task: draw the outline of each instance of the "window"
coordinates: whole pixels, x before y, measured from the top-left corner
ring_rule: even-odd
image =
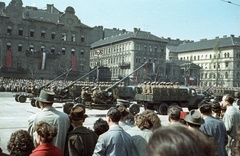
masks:
[[[18,44],[18,51],[21,52],[22,50],[22,44]]]
[[[9,41],[7,44],[7,50],[11,50],[11,43]]]
[[[30,37],[34,37],[34,29],[30,29],[30,35],[29,33]]]
[[[41,48],[41,52],[45,52],[45,46],[42,45]]]
[[[51,35],[51,39],[55,39],[55,32],[52,32]]]
[[[85,42],[85,38],[82,34],[81,38],[81,42]]]
[[[52,47],[51,49],[51,53],[54,54],[55,52],[55,47]]]
[[[62,41],[66,41],[67,38],[66,33],[62,33]]]
[[[23,36],[23,28],[19,28],[18,34],[19,36]]]
[[[71,54],[74,55],[75,55],[75,49],[71,49]]]
[[[228,76],[228,72],[225,72],[225,77],[227,80]]]
[[[65,55],[65,48],[62,48],[62,55]]]
[[[225,67],[228,67],[229,65],[229,63],[227,62],[225,62]]]
[[[208,74],[206,72],[205,74],[205,78],[207,78]]]
[[[12,33],[12,28],[13,27],[9,26],[7,28],[7,34],[11,35]]]
[[[80,53],[80,55],[84,55],[84,50],[82,49]]]
[[[34,52],[34,45],[30,45],[29,47],[29,51],[32,52]],[[35,52],[36,52],[36,51],[35,50]]]
[[[45,38],[45,34],[46,34],[45,30],[42,30],[41,33],[41,38]]]
[[[74,42],[76,41],[76,35],[74,34],[72,34],[71,41]]]

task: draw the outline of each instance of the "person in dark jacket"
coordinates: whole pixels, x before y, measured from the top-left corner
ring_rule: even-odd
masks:
[[[83,124],[87,116],[85,113],[85,106],[81,104],[75,104],[71,109],[69,116],[72,127],[73,125],[73,130],[69,132],[68,132],[65,149],[64,155],[67,156],[91,156],[93,153],[96,143],[97,143],[98,135],[96,134],[91,130],[83,126]]]

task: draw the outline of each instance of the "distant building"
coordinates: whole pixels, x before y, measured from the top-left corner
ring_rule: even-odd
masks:
[[[75,15],[75,10],[71,7],[67,7],[63,13],[53,6],[48,4],[46,9],[40,9],[28,6],[24,7],[21,0],[12,0],[5,8],[5,3],[1,2],[0,3],[0,65],[1,69],[0,76],[20,78],[32,78],[36,79],[41,78],[52,79],[68,69],[73,68],[69,74],[69,78],[74,79],[90,71],[89,62],[89,58],[90,44],[95,40],[92,36],[92,28],[82,23],[79,18]]]
[[[233,35],[230,36],[224,36],[221,38],[217,37],[214,39],[209,39],[211,40],[204,39],[197,42],[193,42],[183,43],[178,46],[176,50],[178,57],[179,60],[187,61],[195,64],[201,67],[200,74],[199,72],[200,78],[200,83],[199,81],[200,86],[207,86],[230,87],[240,87],[240,37],[236,37]],[[195,77],[199,77],[196,74]]]
[[[138,71],[129,76],[129,79],[125,79],[127,84],[136,84],[136,77],[139,83],[146,81],[160,81],[161,79],[165,79],[165,69],[166,45],[168,41],[153,35],[149,32],[144,32],[139,29],[135,28],[133,32],[128,32],[124,30],[119,33],[115,29],[115,34],[110,31],[108,33],[110,37],[106,37],[103,39],[98,41],[91,44],[90,59],[90,67],[101,66],[109,67],[111,72],[111,80],[116,81],[120,80],[130,74],[145,62],[151,62],[148,64]]]

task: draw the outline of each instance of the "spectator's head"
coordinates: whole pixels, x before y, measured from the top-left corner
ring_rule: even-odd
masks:
[[[125,120],[129,114],[129,112],[125,106],[121,104],[120,104],[116,106],[117,108],[121,113],[121,120]]]
[[[96,120],[93,126],[94,131],[98,136],[104,133],[109,129],[109,125],[108,125],[107,121],[106,121],[101,118],[97,119],[99,120]]]
[[[149,140],[149,142],[147,145],[147,155],[152,156],[191,156],[195,155],[208,156],[210,155],[213,156],[217,155],[213,140],[207,139],[206,136],[199,131],[196,130],[194,131],[189,130],[186,126],[178,124],[174,125],[161,127],[154,131],[152,135]]]
[[[109,123],[109,121],[113,122],[114,123],[118,123],[120,121],[121,117],[121,113],[117,108],[113,107],[111,107],[108,111],[106,116],[108,116],[106,117],[111,119],[106,121]]]
[[[146,117],[146,121],[144,126],[146,129],[150,129],[154,131],[156,129],[160,127],[161,127],[161,121],[160,119],[154,111],[150,110],[146,110],[141,113],[141,114]]]
[[[181,114],[182,108],[178,106],[170,106],[168,110],[168,119],[170,123],[173,122],[179,121],[180,120],[180,116]]]
[[[198,107],[200,111],[201,114],[206,115],[211,115],[212,113],[212,106],[210,102],[204,101],[200,103]]]
[[[71,121],[80,121],[84,122],[87,117],[86,113],[85,115],[86,109],[85,111],[85,106],[81,104],[76,104],[71,108],[70,112],[69,117]]]
[[[232,105],[234,101],[234,97],[232,95],[228,94],[224,95],[222,98],[222,102],[221,100],[222,107],[231,106],[232,106]]]
[[[72,102],[66,102],[63,106],[63,112],[64,112],[69,115],[72,107],[74,106],[74,103]]]
[[[212,115],[217,118],[221,118],[221,112],[222,110],[219,102],[217,101],[213,101],[211,106],[212,108]]]
[[[52,142],[54,138],[57,134],[57,128],[45,122],[41,121],[36,125],[35,130],[37,134],[37,139],[36,139],[38,144],[47,143],[52,143]]]
[[[184,120],[186,123],[186,124],[189,128],[193,128],[198,129],[201,125],[202,123],[203,125],[204,121],[201,117],[201,115],[199,111],[197,110],[193,110],[195,109],[191,110],[188,114],[188,115],[185,116]]]
[[[34,146],[33,139],[30,135],[26,130],[18,130],[11,134],[10,139],[8,142],[7,147],[8,150],[11,156],[26,156],[30,155],[30,154],[35,147]]]
[[[44,107],[46,105],[52,105],[54,101],[54,99],[55,93],[53,91],[45,89],[42,89],[38,98],[37,99],[38,103],[39,102],[40,107]]]

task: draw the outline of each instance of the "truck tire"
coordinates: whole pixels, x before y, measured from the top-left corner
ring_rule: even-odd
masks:
[[[18,99],[19,95],[15,95],[15,101],[18,102],[19,102]]]
[[[134,116],[140,112],[140,108],[138,104],[131,104],[129,107],[129,111],[133,116],[134,114]]]
[[[35,104],[36,99],[35,101],[35,99],[31,99],[31,105],[32,107],[36,107]]]
[[[24,95],[20,95],[18,96],[18,100],[21,104],[22,103],[26,102],[27,97]]]
[[[168,109],[168,105],[165,103],[161,103],[158,108],[158,113],[161,115],[167,115]]]

